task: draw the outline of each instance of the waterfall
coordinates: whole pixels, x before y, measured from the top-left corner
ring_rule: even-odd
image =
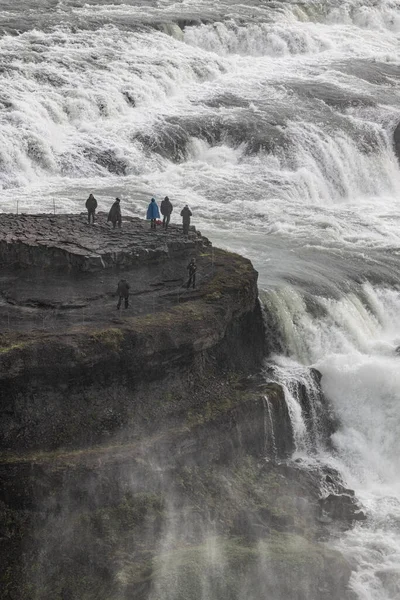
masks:
[[[296,454],[315,458],[338,469],[349,486],[355,489],[369,515],[368,527],[353,529],[337,543],[338,547],[359,564],[353,575],[352,587],[360,598],[391,599],[396,588],[397,568],[400,558],[400,539],[397,525],[400,514],[399,446],[400,414],[398,407],[400,396],[397,347],[400,334],[400,296],[398,291],[364,284],[341,298],[329,299],[320,296],[314,306],[309,307],[301,291],[295,293],[296,302],[288,304],[289,290],[273,291],[265,297],[265,306],[274,323],[281,327],[282,347],[287,348],[289,356],[277,353],[273,358],[275,378],[283,384],[295,435]],[[317,389],[310,387],[306,388],[309,407],[308,421],[299,401],[298,386],[308,369],[303,363],[315,366],[322,374],[321,384],[323,393],[329,401],[339,421],[335,430],[331,430],[332,451],[319,442]],[[315,446],[311,442],[312,438],[316,440]]]
[[[106,210],[115,196],[121,197],[124,214],[143,217],[150,198],[169,196],[175,206],[172,221],[178,222],[179,208],[189,201],[194,223],[216,245],[248,256],[259,272],[260,299],[264,308],[268,351],[265,379],[282,384],[294,438],[294,459],[318,462],[338,471],[347,486],[354,489],[368,515],[368,521],[331,541],[348,559],[352,569],[351,588],[357,600],[393,600],[399,596],[400,532],[400,381],[399,377],[400,315],[400,216],[399,207],[400,171],[392,137],[400,121],[399,62],[400,0],[316,0],[237,3],[205,0],[177,3],[167,0],[158,3],[111,0],[4,0],[0,7],[0,183],[2,210],[9,212],[80,212],[89,193],[94,191],[101,210]],[[228,553],[236,570],[241,563],[236,549],[217,540],[210,520],[204,545],[188,554],[189,567],[211,568],[207,556],[216,556],[222,566]],[[265,448],[275,457],[280,447],[272,405],[264,397]],[[275,593],[273,585],[262,590],[264,565],[271,565],[268,548],[263,548],[265,558],[251,568],[259,585],[253,598]],[[161,582],[166,580],[170,563],[166,555],[157,566]],[[222,594],[233,594],[216,571],[214,578]],[[202,600],[214,600],[207,585],[201,589]],[[184,557],[178,553],[173,564],[180,565]],[[169,580],[172,600],[176,582]]]
[[[272,458],[276,460],[278,457],[277,447],[276,443],[274,427],[273,411],[270,400],[267,395],[263,395],[264,413],[264,431],[265,441],[264,450],[266,455],[272,454]]]

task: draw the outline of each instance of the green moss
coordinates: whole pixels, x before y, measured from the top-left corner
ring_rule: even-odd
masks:
[[[221,397],[219,403],[207,401],[202,407],[188,411],[186,423],[188,427],[191,427],[204,424],[216,419],[220,415],[228,411],[232,408],[233,404],[232,400],[228,397]]]
[[[147,332],[153,327],[157,333],[164,331],[172,332],[181,326],[191,325],[195,322],[202,322],[207,319],[207,308],[204,302],[198,300],[183,303],[165,311],[152,314],[144,314],[133,317],[130,322],[134,329],[142,333]]]
[[[123,332],[119,329],[115,328],[110,328],[95,332],[91,336],[93,340],[106,346],[115,352],[117,352],[120,350],[121,346],[124,336]]]
[[[218,291],[216,291],[206,295],[205,298],[208,301],[217,301],[221,299],[222,297],[222,293]]]
[[[191,427],[207,423],[217,419],[228,412],[236,406],[249,401],[259,396],[252,391],[244,389],[242,385],[242,374],[238,373],[230,372],[225,377],[227,384],[223,393],[212,401],[207,401],[202,405],[188,411],[186,421],[186,426]]]
[[[251,599],[255,598],[275,596],[277,591],[281,593],[287,591],[287,598],[297,597],[297,591],[301,585],[310,590],[318,590],[318,583],[325,575],[326,563],[334,561],[340,577],[340,559],[319,544],[309,542],[300,536],[285,534],[273,534],[267,540],[254,544],[248,544],[239,538],[226,538],[219,536],[209,536],[199,545],[182,545],[159,554],[149,563],[136,564],[124,569],[122,576],[124,583],[138,584],[152,579],[152,599],[159,600],[171,599],[178,600],[201,600],[205,597],[217,597],[221,600],[238,600],[244,597]]]
[[[0,347],[0,354],[4,354],[15,350],[22,349],[28,346],[29,342],[20,342],[16,343],[12,343],[12,344],[8,346],[4,346]]]
[[[82,514],[79,519],[79,529],[84,528],[90,533],[91,537],[99,539],[109,547],[116,545],[121,541],[121,536],[128,535],[132,535],[132,531],[137,525],[142,525],[145,518],[149,519],[152,521],[162,515],[164,508],[163,500],[160,496],[150,493],[142,493],[136,494],[126,493],[120,504],[100,508],[90,514],[86,513]]]

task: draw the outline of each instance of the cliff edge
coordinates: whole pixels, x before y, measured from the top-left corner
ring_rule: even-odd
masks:
[[[260,367],[263,356],[264,330],[257,298],[257,273],[247,259],[212,247],[209,241],[193,228],[184,237],[180,227],[171,226],[166,234],[161,228],[154,233],[144,220],[127,218],[120,229],[112,230],[101,213],[95,226],[86,225],[84,215],[4,215],[0,228],[0,262],[2,266],[0,312],[1,449],[8,452],[83,446],[106,441],[112,436],[132,437],[142,428],[151,429],[202,401],[199,394],[206,387],[210,396],[215,373],[232,371],[248,374]],[[117,311],[116,286],[122,275],[130,283],[130,307]],[[191,257],[198,258],[197,289],[186,289],[187,265]]]
[[[340,553],[320,543],[335,520],[345,529],[357,518],[356,505],[333,469],[316,468],[312,471],[288,459],[294,451],[294,434],[282,386],[258,376],[264,360],[265,330],[258,299],[257,274],[248,259],[215,248],[192,227],[187,238],[177,226],[155,232],[141,219],[126,219],[121,230],[111,230],[102,214],[93,228],[85,223],[85,215],[3,215],[0,230],[1,295],[0,300],[0,510],[0,598],[7,600],[165,600],[201,600],[205,597],[233,600],[270,597],[292,600],[354,600],[348,593],[350,566]],[[121,276],[130,283],[130,308],[117,310],[116,287]],[[196,256],[198,268],[196,289],[186,289],[187,263]],[[307,411],[307,399],[299,387],[298,393]],[[331,492],[322,506],[321,489]]]

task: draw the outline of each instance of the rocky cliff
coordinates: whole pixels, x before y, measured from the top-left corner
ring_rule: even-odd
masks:
[[[154,232],[139,219],[126,219],[121,230],[110,230],[102,214],[93,228],[85,224],[83,216],[5,216],[0,227],[1,298],[0,307],[1,452],[0,461],[1,564],[2,598],[24,600],[146,600],[231,599],[271,597],[282,600],[346,599],[350,568],[340,554],[327,549],[319,541],[333,524],[329,509],[342,528],[358,517],[354,499],[349,500],[346,513],[338,514],[338,496],[352,498],[333,471],[318,469],[311,475],[302,465],[286,461],[293,451],[293,434],[282,388],[260,376],[265,350],[265,331],[257,293],[257,275],[248,259],[216,249],[193,228],[186,239],[178,228]],[[130,308],[116,311],[115,288],[122,274],[131,284]],[[186,289],[186,266],[191,256],[197,256],[199,282],[195,290]],[[321,506],[321,488],[330,500]]]
[[[108,440],[112,436],[132,437],[141,428],[156,428],[202,401],[202,388],[212,389],[211,374],[233,370],[248,373],[257,369],[262,361],[264,340],[262,319],[257,299],[257,275],[247,259],[212,248],[209,242],[194,230],[185,239],[177,227],[171,227],[167,234],[149,230],[148,225],[137,219],[126,220],[121,230],[111,231],[100,217],[95,227],[88,227],[82,219],[68,215],[57,217],[32,216],[13,219],[8,216],[11,231],[0,240],[0,260],[3,265],[1,319],[0,373],[2,394],[2,449],[12,451],[83,446]],[[115,289],[122,274],[130,282],[130,309],[116,310]],[[194,290],[186,290],[186,265],[192,255],[198,258],[198,287]]]

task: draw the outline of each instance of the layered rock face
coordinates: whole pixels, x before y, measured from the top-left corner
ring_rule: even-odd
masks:
[[[0,237],[1,287],[0,318],[1,451],[0,461],[1,565],[2,598],[24,600],[158,600],[249,599],[345,600],[350,569],[341,555],[319,544],[337,517],[346,528],[355,516],[341,513],[332,498],[344,493],[335,473],[318,470],[310,475],[301,465],[285,461],[293,451],[293,434],[282,388],[259,377],[265,350],[265,329],[258,300],[257,274],[248,260],[215,248],[193,228],[186,239],[178,227],[154,232],[139,219],[126,219],[121,230],[110,230],[103,214],[91,228],[80,215],[7,217],[3,221]],[[115,290],[121,276],[131,284],[130,308],[117,311]],[[199,269],[196,290],[186,289],[187,263],[195,255]],[[321,486],[332,499],[321,505]]]
[[[399,123],[396,128],[393,135],[393,138],[395,150],[397,157],[399,160],[400,162],[400,123]]]
[[[175,226],[170,227],[166,236],[152,233],[150,238],[148,223],[138,218],[126,217],[122,228],[111,229],[111,224],[107,223],[105,214],[100,212],[96,216],[95,226],[88,226],[84,215],[63,214],[59,215],[19,215],[17,219],[13,214],[3,214],[0,225],[0,260],[2,265],[45,268],[53,272],[58,270],[67,271],[95,272],[108,269],[137,267],[148,261],[167,259],[184,254],[191,250],[200,249],[210,243],[192,228],[189,237],[182,236],[181,229]]]
[[[177,227],[171,227],[167,233],[151,231],[146,223],[134,219],[124,222],[121,230],[111,231],[104,222],[90,228],[76,217],[66,216],[51,218],[55,239],[42,244],[45,216],[16,219],[20,232],[2,240],[0,259],[4,266],[2,281],[1,326],[0,371],[2,394],[3,425],[1,429],[3,449],[11,451],[78,447],[109,440],[110,436],[120,435],[125,439],[143,428],[147,430],[160,426],[202,400],[197,391],[203,378],[208,389],[213,386],[207,374],[238,369],[245,373],[256,370],[263,358],[264,333],[260,310],[257,299],[257,275],[250,262],[240,257],[211,248],[210,243],[193,229],[187,239]],[[88,264],[93,265],[89,239],[97,237],[98,260],[106,263],[113,246],[114,267],[88,273]],[[117,312],[115,295],[118,279],[123,276],[130,284],[130,307]],[[186,285],[189,258],[198,255],[198,288],[187,290]],[[53,250],[63,246],[63,263],[52,263]],[[130,255],[147,255],[147,260],[132,267]],[[24,257],[23,265],[10,267],[10,257]],[[86,236],[77,251],[79,226],[84,230]],[[67,249],[67,233],[74,230],[75,241]],[[65,221],[74,224],[63,233]],[[24,241],[22,231],[26,225],[28,229]],[[85,247],[89,256],[82,254]]]

